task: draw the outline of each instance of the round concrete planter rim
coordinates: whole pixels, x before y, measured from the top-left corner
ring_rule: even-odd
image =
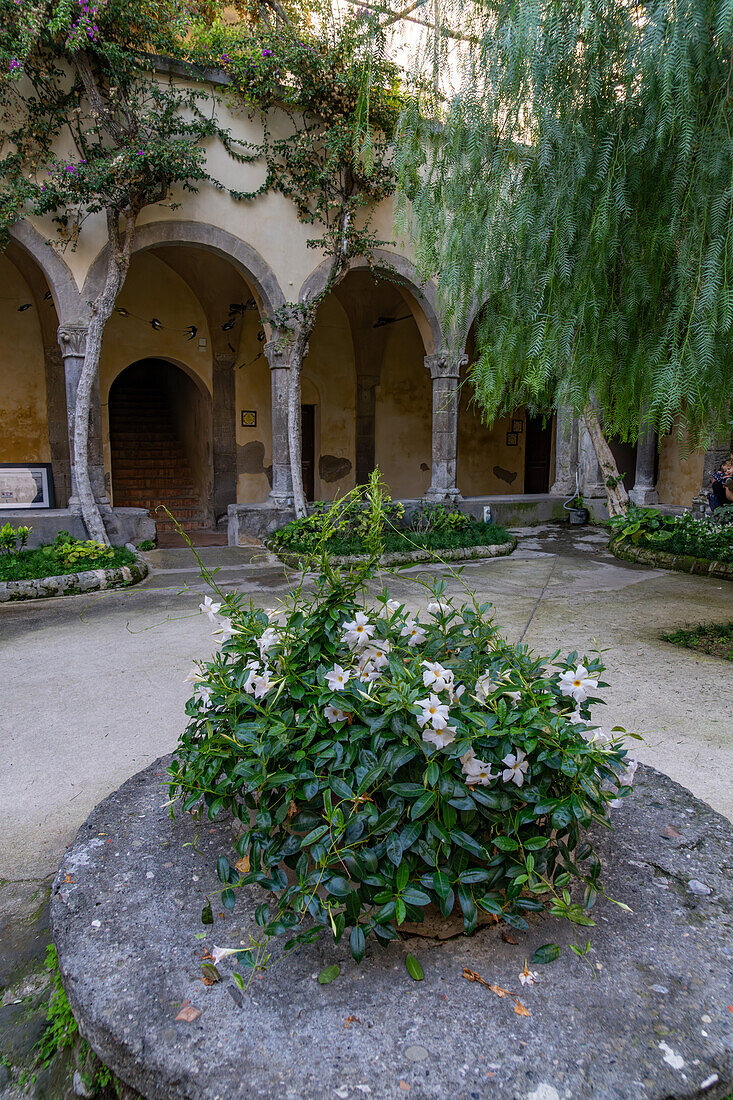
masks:
[[[733,580],[733,562],[729,563],[690,555],[677,554],[630,543],[621,535],[611,536],[609,543],[609,550],[621,560],[698,575],[715,577],[722,579]]]
[[[513,534],[507,542],[441,550],[420,549],[415,551],[397,552],[387,552],[380,557],[377,564],[382,567],[403,564],[439,564],[452,561],[477,560],[508,555],[516,549],[517,539]],[[294,552],[280,551],[273,547],[271,540],[267,540],[266,545],[284,564],[301,569],[301,563],[309,560],[307,555]],[[359,564],[368,560],[368,555],[333,555],[330,560],[334,565],[347,566]]]
[[[39,599],[78,594],[115,587],[128,587],[140,582],[147,576],[149,569],[141,554],[133,544],[129,543],[124,547],[132,552],[137,560],[133,563],[102,569],[94,569],[37,578],[0,582],[0,602],[4,602]]]

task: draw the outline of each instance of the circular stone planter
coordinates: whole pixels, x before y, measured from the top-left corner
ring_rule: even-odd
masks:
[[[148,566],[131,543],[126,547],[136,554],[136,561],[128,565],[118,566],[113,568],[90,570],[42,578],[0,582],[0,602],[43,598],[84,593],[102,589],[130,586],[143,580],[148,575]]]
[[[440,564],[449,561],[460,561],[484,559],[507,555],[513,552],[517,545],[517,538],[512,535],[507,543],[441,550],[422,549],[408,552],[386,552],[379,560],[380,567],[426,563]],[[272,544],[268,543],[268,548],[286,565],[301,569],[301,563],[308,558],[298,554],[279,551],[273,548]],[[335,565],[346,566],[354,565],[367,560],[365,555],[335,555],[330,559]]]
[[[617,558],[632,562],[689,573],[733,580],[733,563],[720,562],[688,555],[679,555],[632,544],[620,538],[612,538],[609,543],[609,549]]]
[[[361,967],[352,962],[346,946],[323,939],[284,957],[280,940],[273,946],[273,965],[240,992],[227,959],[220,963],[221,982],[206,988],[200,979],[203,947],[242,945],[260,933],[252,915],[263,894],[251,888],[241,891],[233,914],[213,900],[214,925],[205,940],[195,938],[207,892],[222,889],[215,876],[216,857],[231,851],[231,822],[199,824],[185,816],[172,824],[166,806],[166,757],[131,779],[96,808],[63,858],[52,892],[52,925],[64,986],[83,1035],[113,1072],[149,1100],[229,1100],[254,1097],[264,1100],[380,1100],[408,1095],[419,1100],[665,1100],[726,1097],[733,1083],[732,1003],[733,917],[730,823],[671,780],[650,768],[639,767],[635,792],[616,813],[616,829],[596,836],[608,893],[632,907],[631,914],[600,898],[593,911],[598,927],[580,930],[581,944],[589,934],[592,948],[585,962],[569,952],[573,930],[564,922],[536,916],[526,932],[512,932],[519,944],[503,942],[497,926],[440,943],[415,938],[394,942],[385,950],[370,943]],[[561,943],[563,956],[540,970],[541,983],[522,988],[517,975],[540,945]],[[531,1015],[516,1015],[511,1000],[461,976],[465,967],[519,996]],[[408,950],[418,955],[426,978],[414,983],[404,967]],[[336,962],[342,967],[338,978],[323,987],[316,980],[323,966]]]

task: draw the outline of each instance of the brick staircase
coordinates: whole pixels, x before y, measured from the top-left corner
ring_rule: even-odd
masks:
[[[158,506],[165,505],[193,541],[202,534],[211,532],[212,528],[195,487],[191,470],[175,428],[164,392],[156,386],[154,380],[129,380],[123,388],[118,388],[110,404],[110,427],[112,478],[115,507],[146,507],[156,521],[159,539],[168,546],[175,537],[175,525],[163,511],[155,512]]]

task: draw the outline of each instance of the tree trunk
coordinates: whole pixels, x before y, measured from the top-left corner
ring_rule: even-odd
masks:
[[[314,300],[307,302],[302,319],[296,330],[294,343],[290,358],[288,378],[288,440],[294,507],[296,518],[304,518],[307,514],[307,502],[305,496],[302,473],[301,396],[301,382],[303,362],[308,350],[308,343],[316,324],[318,306],[325,297],[341,280],[348,271],[347,248],[352,212],[348,198],[342,210],[331,264],[323,291]]]
[[[302,365],[307,349],[308,339],[315,325],[315,309],[311,321],[296,333],[295,343],[290,358],[288,377],[288,439],[294,507],[296,518],[303,518],[308,514],[302,472],[301,390]]]
[[[117,212],[107,209],[107,220],[109,254],[104,286],[92,305],[83,364],[78,383],[74,413],[74,465],[77,491],[84,523],[90,538],[109,546],[110,542],[91,484],[88,459],[89,439],[90,404],[94,381],[98,373],[102,340],[105,326],[113,311],[116,300],[127,274],[135,222],[134,215],[127,220],[124,234],[120,235],[120,216]]]
[[[625,514],[628,508],[629,498],[610,447],[603,433],[596,410],[589,403],[584,410],[583,416],[603,477],[606,492],[609,518]]]

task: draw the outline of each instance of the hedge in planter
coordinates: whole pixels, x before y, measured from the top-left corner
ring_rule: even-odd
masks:
[[[419,922],[431,902],[447,917],[458,910],[468,933],[476,927],[480,908],[523,928],[525,913],[545,908],[580,925],[593,923],[587,912],[602,889],[600,864],[585,833],[592,823],[607,827],[612,803],[629,792],[633,771],[621,742],[590,726],[590,711],[604,685],[600,657],[545,660],[505,641],[494,624],[491,609],[468,593],[462,606],[445,596],[444,581],[434,587],[422,612],[412,615],[385,591],[374,606],[367,602],[367,582],[378,555],[381,518],[378,494],[370,511],[371,563],[346,573],[332,569],[324,552],[314,592],[300,586],[277,612],[265,613],[228,594],[201,606],[217,626],[222,644],[214,659],[193,671],[194,693],[186,708],[189,719],[170,770],[171,792],[185,811],[199,811],[211,818],[228,811],[243,823],[233,862],[223,854],[218,864],[223,906],[234,908],[237,889],[255,883],[272,893],[272,902],[260,904],[255,917],[268,936],[286,934],[288,949],[329,929],[336,941],[346,934],[355,960],[362,960],[368,936],[387,944],[405,921]],[[258,954],[237,951],[239,958],[255,966]],[[583,892],[570,896],[572,884],[581,883]]]

